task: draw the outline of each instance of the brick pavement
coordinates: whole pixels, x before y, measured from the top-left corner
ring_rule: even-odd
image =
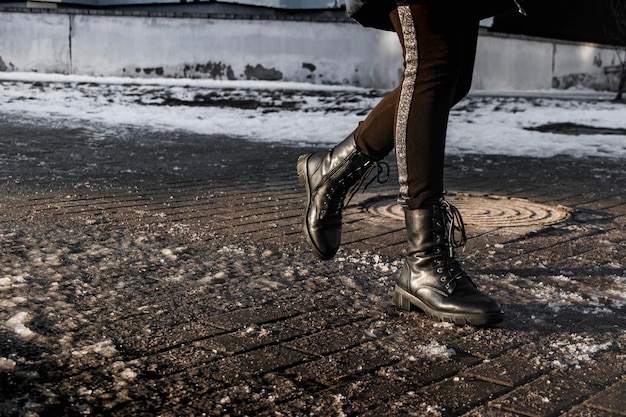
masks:
[[[310,255],[299,228],[303,197],[295,176],[294,161],[305,149],[276,144],[251,143],[234,138],[158,132],[122,126],[95,139],[92,129],[68,129],[0,115],[1,145],[0,262],[0,415],[113,415],[388,416],[411,415],[440,416],[626,416],[626,300],[624,160],[563,157],[543,159],[474,155],[448,157],[446,169],[447,188],[452,191],[523,199],[570,208],[573,217],[564,222],[538,229],[468,227],[469,243],[460,255],[481,286],[505,304],[506,321],[496,328],[478,329],[433,322],[416,313],[397,312],[391,305],[391,293],[403,250],[403,222],[370,213],[363,204],[376,198],[394,198],[394,180],[369,188],[366,194],[358,195],[346,211],[344,245],[335,260],[319,262]]]

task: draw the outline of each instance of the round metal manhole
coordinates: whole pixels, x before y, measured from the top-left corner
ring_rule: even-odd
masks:
[[[446,200],[458,208],[462,215],[464,223],[469,226],[489,228],[532,227],[548,226],[562,222],[570,218],[572,212],[565,207],[542,204],[523,199],[494,196],[481,196],[459,193],[447,193]],[[366,208],[371,214],[402,221],[404,220],[404,213],[401,205],[391,198],[386,198],[364,203]]]

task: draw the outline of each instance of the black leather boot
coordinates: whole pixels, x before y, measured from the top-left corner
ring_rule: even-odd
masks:
[[[416,308],[433,318],[442,321],[479,326],[486,326],[503,322],[503,312],[498,302],[479,291],[454,257],[454,249],[465,244],[465,232],[461,217],[457,209],[443,200],[431,209],[405,210],[405,217],[408,239],[408,252],[405,263],[394,291],[393,303],[399,308],[409,311]],[[456,234],[461,234],[458,240]]]
[[[301,155],[297,163],[297,168],[300,185],[305,186],[307,195],[306,206],[303,222],[304,233],[315,255],[323,260],[331,259],[335,255],[339,248],[341,240],[342,218],[341,212],[344,206],[344,199],[351,188],[356,189],[378,163],[358,150],[353,133],[343,141],[327,152],[323,152]]]

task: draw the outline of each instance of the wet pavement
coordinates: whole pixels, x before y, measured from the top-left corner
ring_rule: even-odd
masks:
[[[481,288],[505,304],[505,321],[496,328],[482,329],[434,322],[420,314],[397,311],[391,304],[391,295],[404,250],[403,222],[390,214],[396,190],[393,162],[391,180],[357,195],[345,212],[344,244],[334,261],[316,261],[305,244],[300,225],[304,198],[294,171],[298,154],[315,149],[180,132],[168,133],[133,127],[51,125],[48,120],[0,114],[0,247],[0,415],[228,416],[611,416],[626,415],[626,208],[624,159],[558,157],[541,159],[485,155],[449,156],[446,163],[446,186],[460,207],[466,201],[469,244],[458,254]],[[540,222],[537,207],[568,214],[554,221]]]

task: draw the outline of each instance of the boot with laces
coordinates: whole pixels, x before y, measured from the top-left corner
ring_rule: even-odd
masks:
[[[301,155],[297,163],[297,169],[300,185],[305,187],[307,196],[303,224],[303,229],[305,236],[315,255],[322,260],[328,260],[335,256],[341,243],[342,213],[346,196],[352,189],[352,196],[375,166],[379,167],[378,162],[362,153],[357,147],[353,133],[343,141],[327,152],[323,152]]]
[[[405,210],[405,220],[408,238],[408,252],[405,263],[394,291],[393,302],[398,308],[409,311],[417,309],[436,320],[476,326],[488,326],[503,322],[503,312],[499,303],[479,290],[454,257],[454,249],[465,244],[466,238],[461,216],[457,209],[443,199],[430,209]]]

